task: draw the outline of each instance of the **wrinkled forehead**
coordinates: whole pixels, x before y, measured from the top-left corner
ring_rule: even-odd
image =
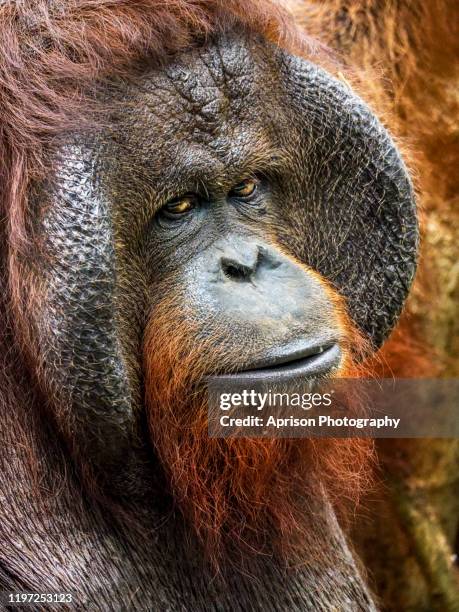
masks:
[[[214,41],[209,45],[192,51],[179,57],[160,71],[144,75],[139,86],[141,95],[148,92],[156,103],[153,111],[160,119],[169,120],[172,125],[177,125],[177,118],[171,110],[171,105],[179,111],[179,124],[196,138],[196,126],[206,134],[218,130],[222,120],[243,120],[246,114],[255,115],[252,111],[255,102],[259,101],[260,95],[266,88],[265,81],[273,72],[274,66],[268,60],[268,48],[259,40],[251,42],[247,39],[233,36]]]
[[[160,70],[150,70],[128,83],[124,83],[118,93],[122,98],[122,111],[117,113],[115,124],[118,135],[129,149],[154,158],[164,168],[167,164],[191,161],[198,165],[208,157],[210,162],[228,167],[244,154],[249,155],[255,144],[258,156],[280,140],[287,122],[281,111],[282,101],[279,94],[280,64],[279,52],[263,40],[233,35],[228,35],[202,47],[191,50],[175,58]]]

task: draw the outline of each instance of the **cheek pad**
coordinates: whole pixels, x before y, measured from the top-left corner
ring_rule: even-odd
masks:
[[[42,245],[39,256],[30,264],[43,279],[46,289],[41,318],[38,322],[40,350],[44,357],[42,375],[51,389],[65,437],[78,440],[77,449],[85,463],[102,473],[120,474],[130,461],[129,453],[132,445],[133,396],[121,344],[117,307],[117,272],[110,204],[100,195],[94,175],[94,155],[89,147],[75,144],[60,150],[59,169],[56,173],[54,188],[46,197],[52,200],[41,220],[39,241]]]
[[[407,170],[394,143],[386,130],[364,102],[345,85],[314,64],[296,57],[279,52],[286,108],[291,110],[291,120],[297,134],[296,163],[302,170],[297,188],[301,205],[301,224],[292,223],[292,250],[307,264],[329,279],[346,299],[351,317],[376,348],[380,346],[394,327],[410,288],[416,269],[418,246],[418,229],[415,199]]]

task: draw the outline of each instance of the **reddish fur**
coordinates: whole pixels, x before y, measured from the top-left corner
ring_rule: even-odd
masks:
[[[8,249],[10,272],[9,289],[17,308],[22,309],[19,293],[20,253],[27,249],[27,195],[31,180],[45,177],[50,170],[46,152],[54,139],[85,122],[88,108],[95,109],[91,102],[96,85],[111,76],[131,74],[133,65],[147,57],[156,65],[170,55],[191,45],[198,39],[235,24],[251,29],[284,46],[312,53],[312,49],[283,11],[268,0],[177,0],[163,3],[156,0],[81,0],[77,3],[25,0],[1,4],[0,9],[0,208],[2,250]],[[347,495],[364,477],[365,445],[352,441],[315,442],[268,440],[203,441],[205,432],[200,403],[185,404],[179,393],[218,362],[214,348],[209,362],[200,358],[206,348],[197,343],[191,329],[177,325],[169,326],[170,314],[167,319],[157,311],[146,333],[145,353],[152,431],[163,462],[172,475],[172,485],[181,504],[186,493],[192,496],[184,510],[210,548],[216,551],[223,536],[247,539],[260,546],[259,536],[264,525],[274,522],[279,539],[294,548],[301,543],[301,535],[307,527],[308,514],[300,512],[303,500],[293,501],[294,487],[308,475],[305,497],[318,485],[310,474],[321,474],[333,495]],[[382,80],[375,79],[376,91],[366,84],[359,88],[380,111],[388,108]],[[321,12],[319,16],[310,15],[306,28],[314,35],[320,36],[326,14]],[[397,346],[395,337],[385,350],[400,355],[407,344],[404,338]],[[338,2],[322,3],[334,20]],[[209,468],[203,481],[204,466],[215,466],[216,457],[220,458],[222,469],[218,472]],[[180,424],[187,426],[189,437],[179,444]],[[241,529],[237,523],[238,512],[245,515],[248,527]],[[413,354],[405,349],[403,363],[414,365]],[[223,495],[225,478],[233,499]],[[346,375],[361,375],[362,369],[350,370],[350,363]],[[290,470],[291,479],[282,478],[283,470]],[[194,411],[196,418],[190,427],[188,417]],[[65,6],[65,14],[59,14],[58,6]],[[170,437],[168,449],[160,445]],[[258,469],[247,466],[249,458]],[[391,127],[400,128],[394,119]],[[161,413],[159,406],[168,408]]]
[[[226,335],[216,322],[210,320],[207,325],[207,340],[199,340],[199,329],[192,328],[183,298],[169,293],[153,311],[145,332],[144,353],[147,408],[152,439],[178,506],[201,540],[211,561],[217,566],[223,554],[229,560],[237,552],[237,563],[248,553],[278,554],[289,562],[311,558],[315,550],[306,551],[308,530],[312,519],[311,500],[320,496],[322,485],[341,516],[357,502],[361,489],[368,484],[370,477],[369,461],[372,449],[371,442],[357,439],[343,440],[336,439],[320,440],[296,439],[233,438],[223,439],[209,438],[207,432],[207,407],[203,377],[216,371],[231,371],[240,355],[228,353],[228,341],[219,342]],[[345,339],[343,345],[346,357],[340,372],[341,376],[356,375],[351,354],[361,350],[364,345],[345,315],[341,298],[324,283],[324,287],[336,304],[337,317]]]

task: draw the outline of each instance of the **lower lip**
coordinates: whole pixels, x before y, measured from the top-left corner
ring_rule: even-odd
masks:
[[[234,382],[241,381],[279,383],[283,383],[302,378],[323,376],[329,373],[340,365],[342,354],[339,345],[337,344],[327,348],[323,352],[307,356],[301,359],[280,364],[277,366],[268,367],[256,370],[249,370],[231,374],[225,374],[212,376],[210,380],[223,382],[228,381]]]

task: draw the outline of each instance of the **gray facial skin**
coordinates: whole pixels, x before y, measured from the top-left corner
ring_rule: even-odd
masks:
[[[105,93],[112,112],[108,127],[94,134],[75,134],[55,152],[57,172],[51,182],[36,188],[33,253],[26,265],[35,285],[41,287],[46,297],[31,315],[40,385],[50,398],[57,426],[69,442],[75,460],[90,466],[104,488],[133,505],[152,530],[162,519],[150,494],[155,465],[143,422],[141,343],[146,319],[165,292],[176,293],[205,336],[209,320],[217,320],[236,369],[254,368],[299,350],[302,344],[328,345],[341,342],[330,301],[314,274],[307,274],[294,258],[328,278],[346,298],[353,321],[378,345],[386,338],[400,311],[414,273],[417,242],[415,211],[410,183],[394,145],[377,120],[352,92],[311,63],[291,57],[257,39],[231,35],[176,59],[162,71],[148,71],[128,82],[117,82]],[[256,560],[250,570],[257,580],[241,577],[219,592],[187,553],[181,525],[171,518],[157,531],[119,533],[95,502],[89,512],[70,475],[47,523],[40,507],[29,509],[29,522],[40,535],[40,586],[55,585],[62,591],[77,589],[103,609],[131,609],[207,610],[211,600],[217,610],[367,610],[374,609],[327,502],[317,499],[317,523],[311,526],[311,545],[319,540],[324,553],[313,568],[307,566],[287,575],[268,559]],[[197,203],[192,212],[179,220],[163,218],[164,205],[183,194],[194,194]],[[232,196],[232,189],[247,177],[257,177],[257,191],[250,201]],[[59,554],[64,530],[70,559],[58,573],[45,562]],[[56,445],[51,490],[62,480],[64,456]],[[14,532],[3,559],[17,556],[17,524],[7,527]],[[31,413],[14,416],[23,428],[40,428]],[[32,533],[20,534],[25,547],[36,549]],[[47,432],[42,431],[39,445],[46,445]],[[18,500],[24,512],[30,501]],[[14,478],[26,478],[19,468]]]

